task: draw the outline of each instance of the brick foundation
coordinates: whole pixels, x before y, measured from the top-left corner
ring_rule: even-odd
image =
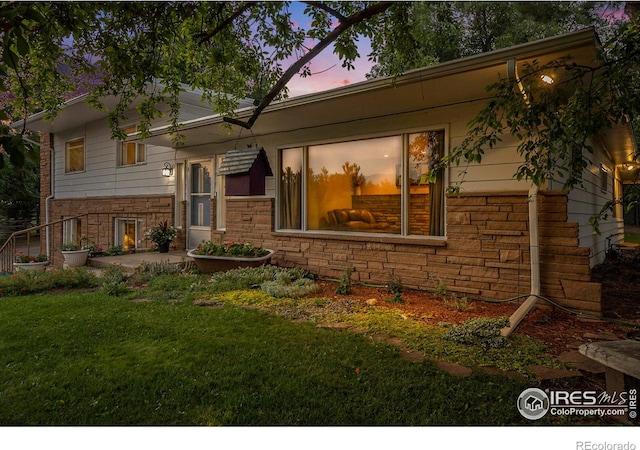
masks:
[[[278,250],[272,262],[284,266],[301,266],[324,277],[338,278],[346,267],[356,268],[352,279],[364,283],[387,284],[390,274],[398,275],[407,287],[431,289],[444,284],[449,292],[488,299],[504,299],[528,294],[530,290],[528,199],[526,192],[501,193],[477,193],[447,197],[447,240],[436,239],[284,232],[274,232],[274,199],[265,198],[227,199],[227,208],[225,240],[249,241]],[[539,195],[539,222],[542,295],[565,307],[588,313],[600,314],[600,284],[590,282],[589,249],[578,247],[578,224],[567,223],[567,195],[560,192],[544,192]],[[220,236],[220,232],[213,232],[214,239]]]
[[[170,224],[174,224],[175,198],[171,195],[163,196],[145,196],[111,197],[84,199],[50,199],[50,208],[49,219],[51,223],[66,217],[88,214],[81,218],[82,224],[81,237],[86,237],[90,242],[94,242],[105,249],[115,245],[115,219],[135,219],[139,221],[142,237],[144,237],[144,232],[162,221],[168,220]],[[63,239],[63,227],[61,223],[52,226],[50,232],[55,253],[54,261],[61,263],[60,245]],[[185,240],[184,233],[180,231],[177,238],[172,244],[172,248],[185,249]],[[152,242],[143,240],[137,248],[147,248],[153,246]]]

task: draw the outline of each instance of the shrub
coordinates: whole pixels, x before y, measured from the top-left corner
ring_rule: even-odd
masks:
[[[102,281],[102,289],[107,295],[114,296],[120,296],[126,294],[129,290],[126,285],[126,283],[128,276],[123,267],[118,265],[110,265],[102,271],[101,279]]]
[[[277,276],[279,277],[274,281],[268,281],[261,284],[261,289],[268,294],[277,298],[299,298],[309,294],[317,292],[319,290],[319,286],[309,279],[303,278],[292,280],[288,277]]]
[[[135,268],[135,277],[141,281],[149,281],[154,278],[161,275],[172,275],[181,273],[185,268],[187,262],[175,263],[171,263],[168,261],[163,261],[159,262],[144,262]]]
[[[508,341],[501,333],[501,329],[509,325],[509,320],[506,316],[499,318],[479,318],[471,319],[453,327],[443,335],[443,339],[462,344],[469,345],[476,345],[485,349],[492,348],[501,348],[509,345]]]
[[[24,295],[62,288],[86,288],[98,286],[98,278],[84,267],[74,268],[75,269],[43,271],[21,271],[13,274],[0,277],[0,296],[7,296]]]
[[[197,255],[241,257],[261,257],[267,255],[268,252],[265,248],[254,246],[251,242],[239,243],[230,242],[217,244],[211,241],[204,241],[193,250],[193,253]]]
[[[401,277],[397,275],[389,275],[388,279],[387,288],[389,292],[394,295],[390,301],[397,303],[404,303],[404,299],[402,297],[404,290],[404,286]]]
[[[315,292],[311,278],[313,278],[312,274],[300,268],[281,268],[271,265],[267,265],[258,267],[233,269],[226,272],[220,272],[213,274],[210,280],[212,290],[220,292],[247,289],[258,288],[275,293],[277,297],[295,297],[305,295],[302,291],[307,291],[308,293]],[[290,286],[287,293],[286,286]]]
[[[352,267],[346,267],[343,272],[340,279],[340,283],[336,291],[337,294],[346,295],[350,294],[352,285],[351,276],[354,270]]]
[[[123,267],[119,265],[110,265],[101,271],[101,279],[103,283],[121,283],[127,281],[128,275]]]

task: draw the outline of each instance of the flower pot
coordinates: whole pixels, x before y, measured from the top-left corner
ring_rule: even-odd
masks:
[[[13,265],[15,271],[25,271],[29,270],[38,271],[44,271],[49,263],[47,260],[42,262],[35,262],[19,263],[15,262]]]
[[[220,256],[198,255],[194,254],[192,249],[187,252],[188,256],[194,259],[195,264],[202,273],[210,273],[230,270],[243,267],[257,267],[271,263],[270,262],[271,258],[276,250],[266,249],[268,253],[261,257],[240,257]]]
[[[170,242],[165,242],[167,243],[158,244],[158,247],[159,253],[167,253],[169,252]]]
[[[62,251],[64,259],[65,265],[70,268],[85,266],[87,261],[88,256],[90,249],[82,249],[84,250],[66,251]]]

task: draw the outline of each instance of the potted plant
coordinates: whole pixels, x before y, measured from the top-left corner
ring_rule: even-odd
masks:
[[[194,249],[188,251],[187,255],[194,259],[195,264],[202,273],[209,273],[229,270],[241,267],[257,267],[269,263],[271,258],[276,251],[256,246],[249,242],[239,243],[230,242],[217,244],[211,241],[204,241]]]
[[[43,271],[45,270],[45,266],[49,264],[48,258],[46,255],[42,255],[34,256],[26,255],[25,256],[23,252],[19,252],[16,256],[16,260],[14,263],[14,267],[17,271],[22,270],[34,270]]]
[[[61,245],[61,249],[66,267],[72,268],[75,267],[80,267],[86,265],[87,260],[90,250],[91,249],[81,244],[87,238],[83,238],[78,241],[67,241]]]
[[[168,225],[168,221],[164,221],[153,227],[148,231],[146,233],[146,237],[155,243],[158,247],[160,253],[167,253],[169,250],[169,246],[171,242],[173,242],[177,235],[177,230],[175,227]]]

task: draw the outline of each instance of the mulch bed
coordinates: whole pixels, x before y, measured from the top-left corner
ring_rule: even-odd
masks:
[[[540,340],[547,344],[549,353],[556,356],[570,350],[576,350],[580,344],[600,340],[624,339],[625,337],[640,338],[640,267],[624,266],[606,263],[593,270],[593,280],[603,282],[603,316],[609,319],[638,324],[638,328],[623,326],[607,320],[595,320],[570,313],[550,306],[541,300],[536,308],[527,315],[513,333],[526,335]],[[320,281],[321,292],[313,295],[340,300],[345,298],[377,306],[398,309],[415,319],[434,326],[440,323],[460,323],[471,318],[482,317],[498,317],[509,316],[520,306],[517,302],[497,303],[469,300],[465,308],[460,308],[452,301],[428,292],[405,289],[402,295],[403,303],[392,302],[393,295],[385,288],[352,285],[351,293],[347,295],[335,294],[338,284],[334,282]]]

